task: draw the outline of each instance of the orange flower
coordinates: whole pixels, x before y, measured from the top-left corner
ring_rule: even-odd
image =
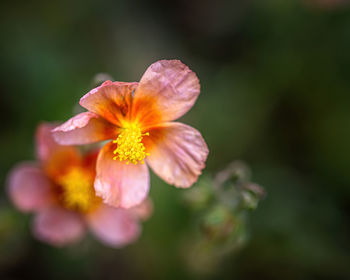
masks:
[[[196,129],[178,122],[170,122],[185,114],[194,104],[200,92],[199,78],[189,68],[177,60],[162,60],[153,64],[146,70],[139,83],[113,82],[107,81],[81,98],[80,105],[89,110],[72,118],[52,131],[57,142],[64,145],[83,144],[112,139],[102,149],[99,154],[96,168],[97,174],[94,185],[97,195],[103,198],[105,203],[118,207],[128,208],[136,205],[143,201],[149,192],[149,174],[147,164],[151,167],[155,173],[168,183],[183,188],[190,187],[197,179],[205,165],[208,152],[207,146],[201,135]]]
[[[69,146],[60,146],[52,138],[51,131],[55,126],[51,124],[43,124],[38,127],[36,139],[38,162],[32,163],[27,162],[18,164],[10,173],[8,179],[8,189],[10,197],[17,208],[25,212],[32,212],[36,213],[33,226],[34,233],[37,238],[53,245],[59,246],[78,241],[83,236],[86,226],[100,240],[107,245],[114,247],[119,247],[134,241],[140,234],[139,220],[148,218],[152,209],[148,200],[136,207],[129,209],[114,208],[103,204],[100,198],[96,196],[93,186],[95,175],[95,168],[97,156],[97,152],[92,152],[82,156],[76,148]]]

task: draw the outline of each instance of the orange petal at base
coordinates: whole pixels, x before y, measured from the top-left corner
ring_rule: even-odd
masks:
[[[88,93],[83,96],[80,100],[80,105],[85,108],[91,112],[95,113],[109,122],[117,126],[121,126],[121,121],[128,118],[131,112],[131,101],[133,89],[134,91],[138,84],[138,83],[115,82],[107,81],[100,86],[92,90]]]

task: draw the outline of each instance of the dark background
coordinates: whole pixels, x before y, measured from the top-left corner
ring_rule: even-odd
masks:
[[[222,279],[350,279],[350,47],[350,8],[346,1],[318,0],[211,1],[207,0],[157,1],[57,1],[2,1],[0,12],[0,118],[1,138],[0,182],[2,186],[0,205],[0,279],[188,279],[197,278]],[[143,235],[138,242],[120,250],[108,248],[89,238],[71,248],[57,249],[34,240],[30,232],[30,218],[14,209],[6,196],[5,187],[6,174],[17,161],[33,159],[33,132],[40,121],[66,120],[73,115],[73,108],[81,96],[92,88],[92,80],[96,73],[105,72],[120,81],[138,81],[147,67],[158,59],[180,59],[198,74],[201,82],[201,94],[194,108],[180,120],[199,129],[208,143],[210,151],[205,174],[213,174],[235,159],[242,159],[252,167],[253,180],[263,186],[268,194],[250,218],[249,242],[240,252],[227,258],[215,273],[205,276],[196,274],[188,268],[180,251],[187,231],[193,224],[189,211],[182,203],[183,190],[172,188],[153,175],[151,195],[155,206],[155,215],[143,226]]]

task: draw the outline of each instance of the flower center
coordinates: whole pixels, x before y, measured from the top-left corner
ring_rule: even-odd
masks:
[[[89,173],[81,168],[77,167],[73,168],[67,173],[61,177],[58,183],[62,188],[62,202],[64,207],[70,210],[81,212],[87,212],[94,208],[100,201],[100,200],[95,194],[93,187],[93,180]]]
[[[127,161],[126,164],[132,163],[136,164],[139,162],[144,165],[143,159],[150,154],[145,152],[145,148],[142,142],[143,136],[149,136],[149,132],[142,134],[141,129],[135,125],[131,125],[131,126],[124,128],[116,140],[113,140],[113,143],[117,144],[117,148],[113,152],[116,156],[113,157],[113,160]]]

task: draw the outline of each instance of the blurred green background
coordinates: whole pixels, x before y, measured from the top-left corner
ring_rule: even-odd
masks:
[[[221,0],[139,1],[126,0],[114,1],[1,1],[0,44],[0,107],[1,137],[0,182],[2,186],[0,205],[0,279],[305,279],[350,279],[350,34],[350,6],[342,0],[247,0],[225,1]],[[73,115],[73,108],[81,96],[92,88],[92,78],[99,72],[107,72],[117,81],[138,81],[147,67],[158,59],[181,59],[197,74],[201,82],[201,94],[194,108],[180,120],[199,129],[208,143],[210,151],[205,174],[212,175],[233,160],[242,159],[252,167],[253,180],[265,188],[267,195],[250,218],[248,243],[240,252],[226,258],[218,270],[209,275],[199,275],[190,270],[184,260],[182,247],[194,222],[191,213],[183,204],[183,190],[172,188],[153,175],[151,195],[155,206],[154,216],[144,224],[142,238],[137,242],[121,250],[110,249],[89,238],[71,248],[57,249],[34,240],[30,232],[30,217],[15,210],[8,199],[5,190],[6,174],[16,162],[33,158],[33,132],[39,121],[65,120]]]

